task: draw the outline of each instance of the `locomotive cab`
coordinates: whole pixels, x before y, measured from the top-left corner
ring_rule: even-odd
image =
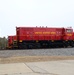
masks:
[[[72,36],[73,34],[73,29],[71,28],[66,28],[65,31],[65,40],[73,40]]]
[[[71,46],[73,46],[74,45],[73,42],[73,29],[71,28],[66,28],[64,32],[63,41],[64,39],[64,44],[66,47]]]

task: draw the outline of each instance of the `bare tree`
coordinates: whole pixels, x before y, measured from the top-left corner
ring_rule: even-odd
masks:
[[[7,45],[7,38],[5,37],[1,38],[3,37],[0,37],[0,49],[6,49]]]

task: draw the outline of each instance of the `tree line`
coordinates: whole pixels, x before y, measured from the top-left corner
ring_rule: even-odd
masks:
[[[6,49],[8,41],[6,37],[0,37],[0,49]]]

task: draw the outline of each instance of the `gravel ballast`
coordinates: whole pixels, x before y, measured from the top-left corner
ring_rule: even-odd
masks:
[[[15,55],[15,57],[18,56],[74,56],[74,48],[57,48],[55,49],[32,49],[18,50],[0,50],[0,58],[14,57]]]

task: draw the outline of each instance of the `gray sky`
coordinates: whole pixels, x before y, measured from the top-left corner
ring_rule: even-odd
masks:
[[[70,26],[74,28],[74,0],[0,0],[0,37],[6,36],[7,38],[7,35],[15,35],[16,25],[17,27],[20,26],[42,26],[47,27],[45,26],[52,27],[70,27]]]

